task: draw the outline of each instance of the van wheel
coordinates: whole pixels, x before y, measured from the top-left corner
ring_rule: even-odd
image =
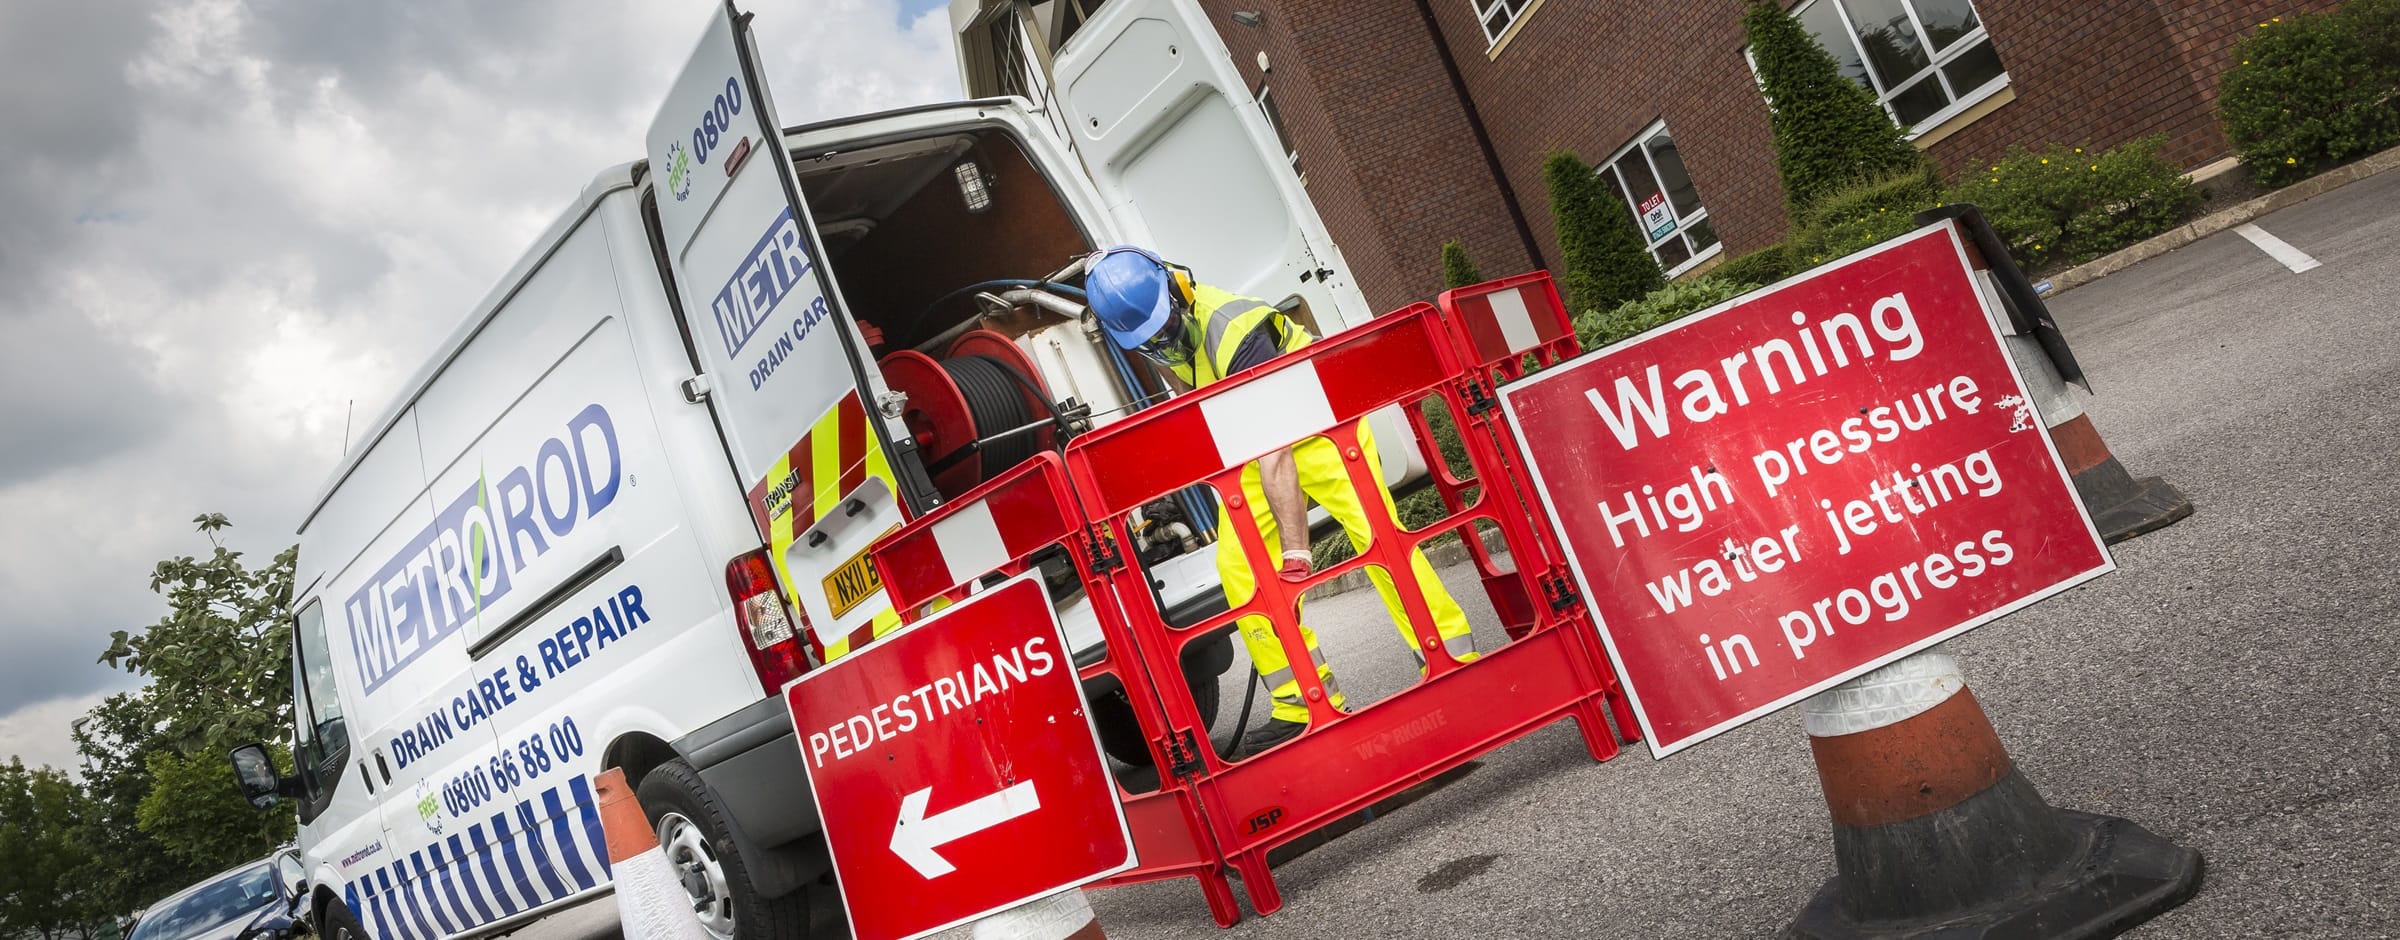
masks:
[[[1125,691],[1120,687],[1091,700],[1094,722],[1104,752],[1119,762],[1138,768],[1153,767],[1149,749]],[[1218,717],[1220,701],[1219,685],[1216,677],[1186,675],[1194,702],[1205,728],[1212,727]]]
[[[346,904],[334,899],[323,906],[317,919],[319,936],[325,940],[367,940],[368,935]]]
[[[641,781],[635,794],[653,826],[670,868],[682,884],[701,927],[716,940],[800,940],[808,936],[809,908],[805,890],[774,900],[760,899],[753,887],[745,862],[735,850],[730,820],[694,770],[680,759],[655,766]]]

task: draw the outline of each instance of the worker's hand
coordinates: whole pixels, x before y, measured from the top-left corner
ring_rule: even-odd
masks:
[[[1282,553],[1282,564],[1279,576],[1288,581],[1302,581],[1312,573],[1311,554],[1306,550],[1288,550]]]

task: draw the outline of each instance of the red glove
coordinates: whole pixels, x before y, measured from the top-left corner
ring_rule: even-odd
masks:
[[[1280,575],[1285,581],[1302,581],[1312,573],[1311,556],[1307,551],[1292,550],[1284,552]]]

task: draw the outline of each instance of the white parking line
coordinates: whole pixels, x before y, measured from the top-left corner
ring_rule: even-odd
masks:
[[[2304,252],[2253,224],[2245,224],[2236,227],[2236,232],[2294,273],[2301,273],[2320,267],[2321,263]]]

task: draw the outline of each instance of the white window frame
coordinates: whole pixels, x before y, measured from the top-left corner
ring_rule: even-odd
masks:
[[[1662,119],[1647,126],[1622,147],[1594,167],[1594,172],[1607,182],[1635,217],[1635,225],[1655,263],[1659,261],[1658,248],[1670,240],[1685,238],[1693,225],[1708,219],[1709,213],[1694,181],[1694,194],[1699,206],[1690,214],[1676,213],[1676,228],[1662,238],[1652,239],[1639,223],[1640,208],[1620,179],[1607,171],[1627,155],[1639,149],[1643,150],[1644,162],[1669,209],[1674,210],[1673,200],[1655,165],[1655,161],[1643,147],[1651,139],[1667,131],[1667,123]],[[1671,268],[1661,263],[1666,276],[1673,278],[1722,253],[1724,246],[1720,235],[1713,244],[1690,255],[1687,259]]]
[[[1952,100],[1950,104],[1907,128],[1911,140],[1949,121],[2009,87],[2011,80],[2004,61],[1999,75],[1982,86],[1962,92],[1953,86],[1942,68],[1968,51],[1991,42],[1981,9],[1976,9],[1977,27],[1962,36],[1948,49],[1936,53],[1915,8],[1916,0],[1899,0],[1929,61],[1925,69],[1908,76],[1895,87],[1886,87],[1857,33],[1855,21],[1843,0],[1806,0],[1789,9],[1788,14],[1796,18],[1820,3],[1833,3],[1844,33],[1861,62],[1868,88],[1896,125],[1902,120],[1891,102],[1899,94],[1926,80],[1937,81]],[[1746,48],[1745,55],[1750,59],[1755,77],[1755,59]]]
[[[1512,28],[1525,17],[1539,0],[1469,0],[1479,26],[1487,36],[1487,46],[1497,46],[1509,33]],[[1491,15],[1494,10],[1507,10],[1507,17],[1496,30],[1491,25]]]

